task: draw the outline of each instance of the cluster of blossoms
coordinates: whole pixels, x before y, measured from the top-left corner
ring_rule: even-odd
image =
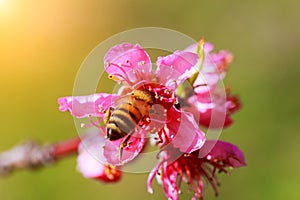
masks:
[[[231,115],[240,108],[239,98],[230,94],[228,89],[222,93],[216,85],[225,77],[226,70],[233,59],[232,53],[226,51],[212,52],[213,45],[201,40],[198,44],[194,44],[182,51],[176,51],[172,54],[165,57],[159,57],[156,63],[157,68],[153,70],[149,56],[141,46],[125,43],[112,47],[107,53],[104,58],[105,69],[111,78],[122,85],[117,94],[98,93],[86,96],[78,96],[58,98],[60,112],[68,111],[77,118],[89,118],[94,127],[93,134],[88,134],[83,138],[79,149],[78,164],[78,169],[85,177],[100,180],[106,182],[114,182],[120,179],[122,166],[137,157],[147,145],[147,140],[158,148],[158,163],[149,174],[148,183],[148,191],[152,193],[151,183],[155,177],[162,186],[167,198],[171,200],[177,200],[181,192],[180,187],[182,181],[188,184],[194,194],[192,199],[203,199],[203,181],[207,180],[217,195],[218,180],[214,172],[227,172],[226,167],[240,167],[245,165],[243,153],[234,145],[223,141],[213,140],[207,140],[203,130],[208,128],[217,129],[222,129],[232,124]],[[153,96],[150,112],[139,121],[130,135],[111,141],[106,126],[109,111],[117,106],[128,94],[133,95],[136,90],[145,91]]]

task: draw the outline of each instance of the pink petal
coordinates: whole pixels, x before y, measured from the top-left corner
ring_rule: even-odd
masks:
[[[105,139],[101,129],[93,128],[88,130],[79,147],[79,154],[77,158],[77,166],[78,170],[82,173],[84,177],[89,178],[96,179],[105,182],[114,182],[119,180],[121,176],[121,172],[116,168],[108,164],[107,163],[106,159],[103,155],[103,148],[105,144]]]
[[[176,82],[176,84],[180,84],[194,73],[195,73],[196,69],[192,68],[197,64],[198,60],[198,55],[194,53],[182,51],[177,51],[172,54],[165,57],[158,57],[157,63],[156,63],[158,67],[156,71],[156,75],[161,83],[169,87]]]
[[[214,91],[219,81],[223,78],[219,72],[216,64],[211,58],[209,54],[208,53],[205,57],[205,59],[201,71],[195,81],[193,85],[195,88],[195,90],[194,91],[199,94],[206,94],[206,95],[210,92]]]
[[[96,178],[104,174],[105,168],[104,164],[103,164],[92,155],[87,149],[83,148],[80,152],[77,158],[77,160],[78,166],[77,164],[78,169],[83,175],[84,177],[89,178]],[[100,152],[93,152],[93,154],[97,154]]]
[[[228,67],[228,65],[232,62],[234,57],[232,53],[226,50],[220,50],[219,52],[213,53],[210,56],[211,59],[215,64],[218,68],[219,73],[221,73],[225,71]]]
[[[200,149],[199,156],[206,156],[207,160],[218,161],[222,161],[225,165],[226,166],[233,167],[238,168],[236,167],[241,167],[246,165],[244,156],[241,150],[236,146],[230,143],[222,141],[211,140],[207,140],[209,141],[206,141],[202,148]]]
[[[146,52],[139,44],[134,45],[129,43],[122,43],[111,48],[106,54],[104,58],[105,68],[108,74],[113,75],[119,80],[124,81],[131,85],[146,78],[150,76],[151,72],[151,63],[149,55]]]
[[[200,116],[199,123],[204,126],[214,129],[224,128],[232,124],[231,114],[240,109],[240,103],[238,97],[231,95],[225,96],[216,92],[211,97],[211,98],[204,95],[197,94],[189,98],[188,101],[191,106],[184,109],[194,114],[195,118],[196,117]]]
[[[210,109],[205,112],[200,114],[200,118],[199,123],[204,126],[208,128],[217,129],[223,128],[227,127],[232,124],[232,120],[229,114],[222,112],[216,111],[218,110],[212,111],[212,109]],[[213,114],[216,117],[212,118]],[[214,114],[211,113],[214,112]]]
[[[205,95],[209,95],[209,93],[215,90],[217,86],[218,83],[221,79],[220,75],[217,73],[216,72],[216,67],[214,66],[212,67],[205,65],[204,64],[203,68],[197,77],[194,83],[193,82],[194,91],[195,93]],[[211,70],[213,71],[210,71]]]
[[[147,140],[146,135],[146,133],[141,128],[140,132],[137,132],[133,135],[131,137],[127,143],[130,144],[124,148],[121,160],[121,162],[119,158],[120,150],[120,144],[125,140],[127,136],[116,141],[112,141],[106,140],[103,153],[108,163],[115,166],[120,166],[132,160],[141,152],[145,145]]]
[[[103,117],[106,110],[111,106],[112,102],[118,98],[118,95],[107,94],[105,93],[101,93],[99,94],[94,94],[86,96],[63,97],[58,99],[59,106],[59,110],[62,112],[68,111],[74,116],[80,118],[91,116],[94,117]]]
[[[218,52],[214,53],[210,52],[213,50],[213,46],[211,43],[205,42],[204,47],[204,62],[201,71],[198,76],[193,85],[195,88],[195,92],[199,94],[206,94],[210,92],[214,91],[218,83],[218,81],[223,79],[225,75],[225,69],[226,71],[228,65],[232,62],[233,58],[233,56],[230,52],[226,50],[222,50]],[[184,50],[186,51],[196,53],[197,49],[197,44],[194,44]]]
[[[152,194],[153,192],[153,190],[151,186],[153,180],[158,172],[158,171],[161,166],[163,162],[159,162],[151,171],[148,176],[147,185],[148,192]]]
[[[168,111],[168,117],[167,122],[168,120],[167,126],[170,132],[170,138],[172,138],[172,143],[174,147],[179,148],[180,151],[186,153],[190,153],[201,148],[205,141],[205,133],[200,130],[198,125],[195,120],[193,114],[188,112],[178,111],[174,109],[170,109],[170,111]]]

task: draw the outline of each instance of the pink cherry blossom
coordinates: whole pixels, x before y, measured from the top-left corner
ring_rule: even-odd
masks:
[[[189,93],[192,95],[186,97],[183,104],[188,106],[182,108],[185,110],[193,113],[195,118],[198,117],[200,125],[214,129],[221,129],[229,126],[232,122],[231,114],[240,109],[241,104],[237,96],[231,95],[228,90],[226,91],[221,91],[217,87],[218,83],[224,79],[227,70],[229,65],[233,59],[233,55],[229,51],[225,50],[221,50],[218,52],[213,52],[214,47],[211,43],[205,42],[204,45],[204,58],[203,65],[199,74],[193,84],[193,93]],[[184,51],[191,52],[197,52],[197,44],[194,44],[190,46]]]
[[[139,122],[134,134],[127,143],[131,145],[124,146],[121,162],[117,156],[120,151],[120,145],[124,140],[124,138],[114,141],[106,141],[104,147],[104,155],[109,164],[116,165],[121,165],[131,160],[138,155],[145,145],[147,136],[147,132],[158,135],[157,142],[162,146],[170,144],[178,148],[184,153],[189,153],[200,148],[203,144],[205,140],[205,135],[200,129],[192,114],[174,109],[178,103],[176,92],[177,86],[187,79],[196,71],[195,67],[198,61],[198,54],[184,51],[176,51],[175,53],[165,57],[159,57],[157,63],[157,71],[152,71],[150,58],[144,49],[136,44],[123,43],[115,46],[110,49],[104,57],[105,69],[111,78],[125,85],[126,89],[122,88],[122,91],[126,90],[128,94],[136,90],[143,90],[151,93],[155,100],[154,104],[161,105],[165,110],[167,121],[159,123],[166,125],[155,131],[149,131],[149,127],[152,121],[159,120],[146,116]],[[123,98],[119,95],[101,93],[86,96],[64,97],[59,99],[60,111],[68,111],[77,118],[88,117],[97,117],[96,127],[101,128],[100,123],[104,118],[106,111],[118,103],[118,99]]]
[[[162,153],[161,160],[157,166],[150,172],[148,179],[148,192],[153,193],[151,186],[151,184],[155,176],[161,183],[166,196],[170,200],[178,200],[181,193],[181,183],[184,182],[194,191],[194,195],[192,199],[202,199],[203,195],[204,185],[203,180],[205,179],[213,188],[216,195],[218,195],[217,186],[219,185],[219,181],[214,173],[219,172],[223,172],[228,173],[225,167],[231,167],[235,168],[245,166],[245,161],[243,153],[236,146],[226,142],[220,141],[215,141],[207,141],[200,150],[195,151],[190,154],[184,154],[176,160],[174,162],[172,158],[173,153],[169,150]],[[176,149],[172,150],[176,152]]]
[[[227,172],[226,168],[231,167],[235,168],[245,166],[245,159],[243,153],[234,145],[226,142],[212,140],[206,141],[205,134],[200,127],[219,128],[224,128],[232,123],[231,114],[240,109],[240,103],[239,98],[227,92],[218,91],[218,84],[225,77],[228,66],[233,60],[232,54],[225,49],[218,52],[213,52],[214,46],[206,41],[203,45],[204,58],[199,53],[200,44],[195,44],[181,51],[176,51],[172,54],[164,57],[158,57],[156,70],[153,69],[149,55],[140,45],[125,43],[114,46],[104,55],[104,67],[109,77],[122,85],[117,94],[98,93],[85,96],[63,97],[58,99],[59,110],[63,112],[67,111],[77,118],[89,118],[93,129],[92,134],[87,134],[82,140],[77,161],[79,170],[85,177],[100,180],[106,182],[113,182],[120,179],[122,166],[136,158],[143,151],[149,137],[152,144],[157,146],[159,152],[157,156],[159,162],[150,173],[148,180],[148,191],[152,193],[151,183],[156,176],[162,186],[166,196],[170,200],[177,200],[181,193],[181,183],[185,182],[194,193],[193,199],[202,199],[205,179],[213,188],[218,195],[217,187],[219,183],[215,172]],[[140,118],[133,130],[125,136],[112,141],[105,125],[109,119],[109,114],[122,101],[132,97],[135,91],[143,91],[151,95],[150,111]],[[187,79],[192,86],[188,88],[185,83]],[[197,77],[191,81],[192,76]],[[123,148],[125,139],[126,143]]]
[[[210,43],[205,41],[204,46],[204,60],[203,65],[201,71],[199,75],[193,84],[195,93],[200,94],[204,94],[209,95],[209,93],[213,91],[216,87],[218,82],[224,78],[226,74],[226,70],[228,69],[229,64],[233,61],[233,57],[232,53],[226,50],[222,50],[218,52],[212,52],[214,48],[214,46]],[[195,53],[197,50],[197,44],[194,44],[185,49],[185,51]]]

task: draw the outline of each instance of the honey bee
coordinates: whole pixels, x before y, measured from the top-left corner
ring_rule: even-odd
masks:
[[[122,155],[122,149],[126,146],[128,141],[135,131],[137,126],[141,121],[149,116],[150,108],[154,105],[156,100],[154,94],[143,88],[134,90],[127,98],[122,98],[119,103],[115,108],[111,108],[107,111],[105,120],[106,126],[106,130],[107,138],[112,141],[120,139],[126,136],[128,137],[121,143],[119,156],[120,162]]]

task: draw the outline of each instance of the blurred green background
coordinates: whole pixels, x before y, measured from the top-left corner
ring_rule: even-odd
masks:
[[[242,99],[243,107],[241,111],[234,115],[235,124],[225,131],[221,138],[237,145],[244,151],[248,166],[233,171],[228,178],[224,173],[219,176],[221,180],[220,197],[214,198],[211,187],[207,189],[205,199],[243,199],[247,200],[260,199],[300,199],[299,121],[299,107],[300,97],[299,93],[300,51],[299,1],[294,0],[260,1],[256,0],[248,1],[229,0],[217,1],[164,1],[154,0],[150,1],[68,0],[63,1],[55,0],[0,0],[0,87],[1,95],[0,102],[1,118],[0,135],[0,150],[4,150],[25,139],[37,139],[43,142],[52,142],[70,138],[76,135],[73,120],[69,114],[58,112],[57,97],[71,95],[76,74],[81,64],[90,51],[101,42],[114,34],[133,28],[151,26],[163,27],[176,30],[197,39],[203,36],[209,41],[213,42],[217,49],[228,49],[234,53],[236,58],[229,71],[226,82]],[[165,199],[161,187],[155,182],[153,195],[148,194],[146,187],[147,174],[124,174],[122,182],[106,185],[83,178],[75,169],[76,163],[75,156],[59,162],[54,166],[36,172],[20,171],[11,176],[0,179],[0,200],[70,199],[75,200],[87,199],[91,200],[108,199]]]

